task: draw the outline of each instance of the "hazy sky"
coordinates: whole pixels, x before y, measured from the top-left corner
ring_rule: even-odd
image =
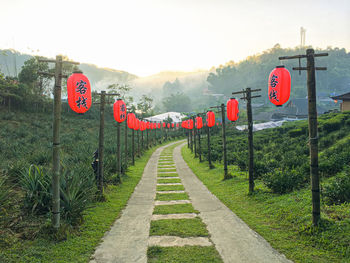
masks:
[[[0,0],[0,48],[13,48],[25,53],[49,56],[53,57],[57,54],[64,54],[77,61],[91,63],[100,66],[123,70],[142,76],[168,70],[176,70],[187,71],[199,69],[206,69],[223,64],[231,60],[238,61],[246,57],[263,51],[278,43],[283,47],[294,47],[300,44],[300,26],[306,28],[306,44],[324,48],[328,46],[350,49],[350,0],[178,0],[8,0]]]

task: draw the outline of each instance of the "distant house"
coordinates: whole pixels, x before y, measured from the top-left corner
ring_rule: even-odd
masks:
[[[342,112],[345,111],[349,111],[350,109],[350,92],[348,93],[347,93],[340,95],[336,96],[332,96],[331,98],[336,101],[338,100],[342,100],[342,103],[340,103],[340,109]]]
[[[308,117],[308,99],[306,98],[296,98],[288,101],[288,103],[282,108],[277,111],[272,117],[272,119],[295,118],[293,119],[304,119]],[[325,109],[317,105],[317,114],[321,114],[325,113]]]

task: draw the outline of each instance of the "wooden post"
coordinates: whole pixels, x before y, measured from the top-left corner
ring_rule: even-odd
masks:
[[[149,130],[147,127],[146,132],[146,149],[149,149]]]
[[[318,225],[320,220],[320,188],[319,184],[318,163],[318,137],[317,118],[316,95],[315,70],[314,51],[313,49],[307,49],[306,53],[307,57],[307,78],[308,100],[308,112],[309,134],[310,163],[311,188],[312,188],[312,216],[313,225]]]
[[[194,124],[193,127],[193,131],[194,145],[195,159],[197,156],[197,152],[196,137],[196,131],[195,122],[195,118],[193,115],[192,119]]]
[[[144,149],[144,131],[141,131],[141,148]]]
[[[253,122],[252,118],[251,99],[251,89],[247,87],[246,92],[247,108],[248,128],[248,140],[249,160],[248,166],[249,176],[249,192],[251,195],[254,191],[254,173],[253,169],[254,169],[253,144]]]
[[[138,151],[138,157],[142,156],[141,155],[140,146],[140,138],[139,134],[140,130],[141,129],[137,130],[137,137]]]
[[[135,165],[135,131],[136,130],[132,129],[132,165]]]
[[[103,172],[104,152],[104,121],[105,101],[105,97],[106,93],[105,91],[101,91],[100,112],[100,121],[99,140],[99,145],[98,154],[99,158],[98,167],[98,188],[100,192],[101,195],[103,195],[103,176],[104,178]]]
[[[201,142],[200,129],[198,129],[198,149],[199,157],[199,161],[202,162],[201,151]]]
[[[190,131],[190,147],[192,154],[193,152],[193,128],[188,130]]]
[[[52,156],[53,154],[52,187],[53,202],[52,205],[52,223],[53,227],[57,230],[60,226],[60,162],[60,132],[61,110],[61,93],[62,77],[68,77],[62,74],[63,63],[66,63],[78,65],[81,63],[70,61],[63,61],[62,56],[58,55],[55,60],[47,59],[39,59],[38,62],[44,62],[55,63],[55,73],[42,72],[38,72],[38,74],[50,76],[55,78],[54,94],[53,117],[53,149]]]
[[[125,152],[124,154],[125,156],[124,155],[125,165],[124,174],[126,174],[126,169],[128,165],[128,131],[127,118],[125,121],[125,125],[124,142],[124,148]]]
[[[117,122],[117,174],[119,182],[121,182],[121,155],[120,142],[121,144],[120,140],[120,137],[121,123]]]
[[[314,58],[322,56],[328,56],[328,53],[323,53],[315,54],[313,49],[307,49],[306,55],[297,55],[293,56],[279,57],[280,60],[289,59],[294,59],[307,58],[307,67],[293,67],[293,70],[307,70],[307,78],[308,100],[308,113],[309,135],[310,164],[311,189],[312,191],[312,222],[315,227],[319,224],[321,218],[320,213],[320,188],[319,184],[318,161],[318,137],[317,116],[316,89],[315,70],[327,70],[327,67],[315,67],[315,62]]]
[[[227,158],[226,140],[226,133],[225,128],[226,130],[225,123],[225,104],[221,104],[222,123],[222,129],[223,147],[223,153],[224,171],[224,179],[228,179],[232,177],[228,175]]]
[[[209,168],[212,169],[215,167],[212,165],[211,158],[211,153],[210,138],[210,128],[211,127],[207,126],[207,136],[208,152],[208,158]]]
[[[157,127],[153,130],[155,130],[155,145],[159,144],[158,143],[157,138]],[[157,126],[157,123],[156,124]]]
[[[187,145],[189,149],[190,147],[190,134],[188,128],[187,130]]]
[[[60,225],[60,157],[59,153],[60,149],[60,132],[61,110],[61,94],[62,72],[62,56],[56,56],[55,67],[55,77],[54,100],[54,106],[53,113],[54,117],[53,124],[53,174],[52,178],[53,210],[53,228],[58,229]]]

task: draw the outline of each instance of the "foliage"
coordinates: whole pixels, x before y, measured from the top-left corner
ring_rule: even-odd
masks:
[[[137,102],[137,110],[141,112],[141,116],[144,117],[150,116],[151,115],[151,111],[153,104],[153,98],[150,97],[146,95],[142,95],[141,99],[140,100],[138,104]]]
[[[48,212],[52,198],[50,188],[50,181],[51,183],[50,177],[45,174],[42,167],[39,167],[35,165],[30,165],[29,169],[22,172],[20,183],[21,187],[25,193],[24,202],[24,208],[28,211],[32,213],[39,214],[43,214]]]
[[[5,178],[2,174],[0,177],[0,220],[1,218],[3,216],[1,215],[6,213],[6,209],[10,203],[10,199],[11,191],[10,187],[6,184],[6,176]]]
[[[164,107],[165,111],[170,112],[174,111],[175,112],[189,112],[192,110],[191,101],[190,97],[183,93],[177,93],[175,94],[173,93],[168,96],[164,98],[162,102]]]
[[[342,172],[338,175],[336,177],[332,178],[330,182],[324,186],[323,193],[323,195],[327,204],[336,204],[338,205],[343,203],[346,202],[350,203],[350,170],[348,167],[346,170]]]

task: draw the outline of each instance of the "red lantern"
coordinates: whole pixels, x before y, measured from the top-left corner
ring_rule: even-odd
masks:
[[[238,117],[239,117],[238,115],[239,111],[238,102],[235,98],[231,98],[231,99],[227,101],[227,118],[231,121],[237,121]]]
[[[140,121],[140,129],[141,131],[145,131],[147,127],[147,126],[146,122],[142,121]]]
[[[170,123],[168,123],[167,126],[167,128],[170,128]]]
[[[175,124],[173,122],[172,124],[172,128],[174,128]]]
[[[163,128],[167,127],[166,126],[166,123],[164,121],[163,123]]]
[[[208,111],[206,115],[207,117],[206,122],[207,120],[207,126],[209,127],[213,127],[215,124],[215,115],[213,111]]]
[[[130,129],[133,129],[135,120],[134,119],[136,118],[134,113],[128,113],[127,116],[127,124]]]
[[[189,126],[188,124],[188,129],[193,129],[194,123],[193,124],[193,119],[189,119],[188,122]]]
[[[289,71],[283,66],[278,66],[270,73],[268,83],[268,95],[271,102],[277,106],[281,106],[289,100],[291,88],[291,77]]]
[[[162,128],[161,127],[161,123],[158,123],[158,129]]]
[[[196,120],[195,125],[197,129],[201,129],[203,126],[203,124],[202,117],[197,116],[195,120]]]
[[[139,130],[140,128],[140,122],[137,118],[133,119],[135,120],[134,123],[134,130]]]
[[[123,100],[119,99],[114,103],[113,109],[114,115],[114,119],[119,123],[125,121],[126,117],[126,105]]]
[[[80,72],[75,72],[68,78],[67,83],[67,91],[68,101],[70,108],[74,111],[78,113],[84,113],[88,111],[91,106],[92,101],[91,96],[91,88],[90,83],[87,77]]]
[[[216,125],[219,126],[219,123],[217,121]]]
[[[179,123],[178,124],[177,122],[176,127],[179,128]]]

